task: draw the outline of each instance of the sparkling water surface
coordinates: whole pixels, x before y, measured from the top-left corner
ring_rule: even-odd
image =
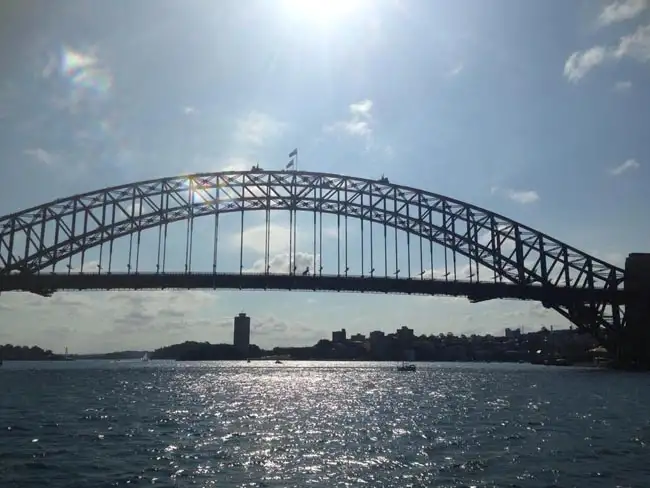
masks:
[[[207,363],[78,361],[53,363],[6,363],[0,370],[0,486],[4,488],[148,486],[211,487],[650,487],[650,376],[592,369],[490,364],[419,364],[416,373],[398,373],[392,364],[307,362],[265,363]]]

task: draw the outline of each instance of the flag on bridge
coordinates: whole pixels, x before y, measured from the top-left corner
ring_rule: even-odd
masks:
[[[289,162],[286,166],[285,169],[289,169],[295,166],[297,166],[298,150],[297,148],[295,149],[289,153],[289,157],[290,161]]]

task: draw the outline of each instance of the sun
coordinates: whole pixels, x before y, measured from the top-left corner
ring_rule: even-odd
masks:
[[[283,0],[283,9],[288,15],[301,21],[318,23],[323,24],[334,24],[346,18],[362,9],[363,5],[367,0]]]

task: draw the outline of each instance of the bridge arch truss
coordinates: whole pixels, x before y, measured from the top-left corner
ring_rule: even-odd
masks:
[[[593,334],[610,337],[625,327],[625,305],[605,298],[603,293],[623,291],[624,270],[529,227],[479,207],[441,195],[391,183],[386,180],[373,180],[333,174],[299,171],[267,171],[255,169],[250,171],[235,171],[189,175],[145,181],[91,192],[57,200],[0,218],[0,277],[17,273],[38,274],[78,255],[83,256],[90,248],[108,246],[120,238],[136,239],[137,254],[140,234],[147,229],[158,228],[157,273],[165,273],[164,243],[168,224],[180,221],[188,222],[186,271],[191,272],[192,225],[196,218],[212,215],[218,228],[219,215],[241,212],[243,230],[243,214],[252,211],[262,211],[268,214],[274,211],[288,211],[292,217],[301,211],[314,213],[314,275],[323,269],[316,261],[316,214],[331,214],[340,219],[354,218],[380,225],[386,229],[399,230],[420,241],[420,263],[424,267],[422,240],[430,247],[435,244],[451,250],[454,262],[456,253],[469,259],[471,279],[479,280],[481,273],[490,272],[489,280],[525,286],[564,287],[591,293],[594,298],[585,302],[569,304],[546,303],[579,327],[589,329]],[[434,279],[432,255],[429,274],[423,270],[415,279]],[[446,251],[444,280],[450,275]],[[215,240],[213,271],[217,272]],[[292,272],[296,273],[294,244]],[[369,235],[360,238],[373,239],[371,223]],[[269,271],[267,250],[264,270]],[[129,273],[132,266],[129,252]]]

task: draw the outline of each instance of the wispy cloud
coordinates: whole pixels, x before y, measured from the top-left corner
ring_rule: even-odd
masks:
[[[598,23],[603,26],[632,19],[636,17],[644,11],[650,4],[649,0],[617,0],[612,3],[604,7],[598,19]]]
[[[355,116],[361,117],[370,118],[371,110],[373,106],[373,102],[368,99],[355,103],[351,104],[349,107],[350,112]]]
[[[492,195],[501,195],[509,199],[521,204],[530,204],[538,201],[540,198],[539,194],[534,190],[525,190],[503,189],[496,186],[492,186],[490,191]]]
[[[641,165],[634,159],[629,159],[621,164],[613,168],[609,171],[612,176],[618,176],[626,172],[638,169]]]
[[[632,82],[630,81],[617,81],[614,86],[614,90],[618,92],[624,92],[629,91],[632,87]]]
[[[271,254],[280,254],[288,252],[290,239],[290,227],[277,224],[272,224],[270,229],[269,250]],[[262,254],[265,252],[266,234],[266,229],[265,225],[258,225],[244,229],[244,247],[258,254]],[[298,229],[296,233],[297,244],[298,248],[304,248],[309,249],[312,244],[312,233]],[[336,229],[331,227],[323,227],[323,233],[324,239],[336,239],[338,235]],[[241,234],[238,230],[231,235],[231,243],[234,248],[238,249],[240,245]]]
[[[643,63],[650,61],[650,24],[645,26],[641,26],[633,33],[620,38],[618,45],[609,47],[603,46],[596,46],[584,51],[577,51],[571,54],[565,63],[564,70],[564,75],[571,83],[576,83],[582,79],[585,75],[598,66],[606,62],[617,61],[623,58],[631,58]]]
[[[241,157],[230,157],[220,166],[219,171],[240,171],[249,170],[255,163],[251,160],[247,158]]]
[[[615,58],[630,57],[642,62],[646,62],[650,61],[650,24],[638,27],[636,31],[632,34],[622,37],[617,48],[614,50],[613,54]]]
[[[582,52],[577,51],[571,54],[565,63],[564,70],[564,74],[570,82],[576,83],[586,75],[590,71],[605,61],[607,57],[607,49],[601,46],[596,46]]]
[[[357,136],[365,138],[370,138],[372,134],[372,114],[373,102],[368,99],[350,104],[348,108],[349,112],[349,116],[347,119],[338,121],[325,127],[325,131],[341,131],[353,136]]]
[[[296,252],[294,262],[291,258],[288,252],[285,252],[269,256],[269,272],[281,274],[289,273],[290,265],[292,260],[297,273],[301,274],[308,269],[310,273],[314,273],[314,262],[319,263],[319,254],[316,254],[316,260],[313,254],[305,252]],[[261,259],[256,261],[250,269],[245,272],[258,273],[264,272],[264,260]]]
[[[47,62],[41,71],[41,76],[46,79],[51,77],[55,73],[56,73],[59,67],[59,57],[57,54],[49,53]]]
[[[508,198],[516,202],[523,204],[528,204],[532,203],[537,202],[540,198],[537,192],[533,190],[518,191],[516,190],[508,190],[507,193]]]
[[[12,313],[17,317],[28,317],[31,326],[29,330],[15,331],[15,342],[28,340],[32,343],[42,343],[45,336],[47,346],[61,351],[66,344],[76,352],[94,352],[99,348],[106,351],[123,349],[126,344],[146,348],[161,345],[155,342],[159,340],[175,342],[174,332],[178,331],[179,339],[196,327],[199,337],[212,330],[215,322],[213,305],[219,300],[219,295],[202,291],[166,291],[144,292],[139,293],[121,292],[107,292],[100,297],[87,294],[68,292],[57,293],[50,299],[33,299],[24,295],[12,294],[7,297],[12,310],[4,311],[5,315]],[[91,334],[69,321],[70,316],[78,317],[81,324],[92,322],[95,326]],[[98,269],[84,266],[90,272],[96,273]],[[49,333],[44,323],[51,327]]]
[[[261,146],[278,137],[286,130],[286,124],[273,118],[269,114],[253,111],[236,121],[236,128],[234,137],[237,142],[248,145]]]
[[[448,74],[450,77],[454,77],[458,75],[462,72],[464,68],[464,64],[463,63],[459,63],[459,64],[449,71]]]
[[[285,226],[277,225],[272,225],[270,230],[269,247],[270,254],[282,253],[288,251],[290,239],[290,228]],[[244,230],[243,242],[245,247],[259,254],[265,253],[266,233],[266,229],[265,225],[259,225]],[[232,235],[232,241],[233,247],[239,247],[240,243],[240,233],[237,232]]]
[[[26,155],[42,164],[49,166],[53,165],[57,162],[58,158],[56,155],[44,149],[40,148],[35,148],[31,149],[27,149],[23,152]]]

